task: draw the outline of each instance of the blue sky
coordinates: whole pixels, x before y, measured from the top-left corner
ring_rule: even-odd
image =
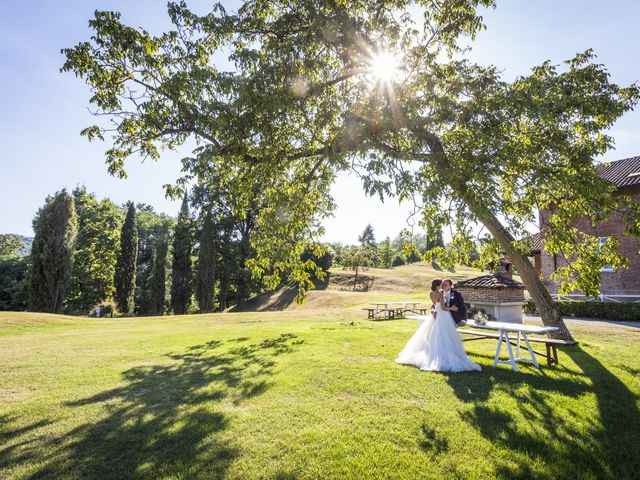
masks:
[[[1,0],[2,12],[0,19],[0,233],[10,232],[31,235],[31,219],[47,195],[65,187],[70,189],[83,184],[100,198],[109,197],[118,204],[130,200],[152,204],[159,211],[175,214],[180,206],[164,198],[162,185],[173,181],[179,174],[178,154],[168,153],[157,163],[132,160],[127,164],[128,180],[118,180],[107,175],[103,154],[107,144],[89,142],[78,133],[93,120],[88,110],[88,88],[71,74],[58,73],[63,61],[60,49],[88,39],[90,32],[87,23],[96,8],[121,11],[125,22],[158,33],[168,27],[165,2],[160,0],[112,1],[65,0],[20,2]],[[480,63],[498,65],[508,80],[527,73],[531,67],[547,59],[559,63],[588,48],[594,48],[599,62],[606,65],[614,82],[626,85],[640,80],[640,51],[637,47],[637,20],[640,16],[640,2],[630,0],[605,2],[594,0],[513,0],[498,3],[498,8],[485,13],[487,27],[474,44],[470,58]],[[326,222],[326,240],[354,243],[366,224],[372,223],[378,239],[394,235],[407,226],[408,205],[399,205],[392,199],[384,204],[364,196],[359,180],[345,175],[340,178],[332,191],[338,205],[334,218]],[[605,159],[613,160],[640,155],[640,109],[620,119],[611,133],[616,138],[616,150],[606,155]],[[196,11],[205,11],[211,1],[188,1]],[[224,2],[230,10],[239,2]]]

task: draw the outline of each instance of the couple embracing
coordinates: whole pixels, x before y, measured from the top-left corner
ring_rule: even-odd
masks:
[[[448,279],[440,280],[436,279],[432,281],[430,297],[433,304],[432,315],[422,322],[396,360],[397,363],[417,366],[422,370],[449,372],[476,371],[482,370],[480,366],[469,359],[465,351],[461,340],[456,331],[456,326],[463,325],[466,319],[466,307],[460,293],[452,289],[452,281]]]

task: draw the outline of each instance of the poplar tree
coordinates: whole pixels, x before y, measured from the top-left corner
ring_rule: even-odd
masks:
[[[196,282],[196,287],[195,291],[198,304],[199,313],[208,313],[214,310],[215,291],[216,271],[216,251],[215,224],[211,212],[207,212],[204,216],[203,226],[200,234]]]
[[[150,277],[150,300],[149,311],[150,315],[163,315],[165,311],[167,271],[168,249],[168,232],[164,232],[160,237],[157,242],[155,250],[151,276]]]
[[[115,291],[114,297],[120,312],[124,314],[132,314],[134,310],[134,296],[136,276],[136,265],[138,250],[138,235],[136,221],[136,212],[134,202],[130,202],[128,206],[126,217],[121,229],[120,240],[120,249],[116,264],[114,279]]]
[[[29,295],[29,310],[36,311],[59,313],[62,309],[65,296],[71,276],[78,224],[73,197],[63,190],[47,202],[37,215],[34,227],[35,235],[31,252],[31,269]]]
[[[192,223],[189,214],[188,195],[185,193],[178,218],[173,240],[173,257],[172,272],[171,295],[171,303],[172,309],[175,314],[186,314],[191,300],[192,289],[191,282],[191,275],[192,261],[191,257],[192,247]]]

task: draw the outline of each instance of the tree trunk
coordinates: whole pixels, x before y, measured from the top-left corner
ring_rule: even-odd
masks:
[[[515,248],[512,243],[515,239],[503,226],[499,220],[488,207],[468,189],[466,183],[459,176],[455,175],[448,182],[453,191],[463,200],[469,209],[483,224],[502,247],[516,268],[527,290],[540,311],[541,318],[545,326],[558,327],[558,331],[550,333],[551,338],[563,339],[569,341],[573,341],[573,337],[568,330],[549,293],[542,283],[535,269],[528,259]],[[443,172],[451,172],[452,168],[448,161],[446,154],[438,137],[424,128],[419,128],[415,133],[423,138],[427,143]]]
[[[549,333],[551,337],[573,342],[573,338],[557,309],[553,304],[551,296],[540,280],[539,276],[531,262],[512,245],[514,238],[502,225],[489,209],[463,197],[471,211],[476,215],[496,240],[504,249],[506,254],[513,263],[526,288],[539,310],[544,325],[560,328],[558,331]]]
[[[358,265],[356,265],[355,272],[354,282],[354,286],[353,290],[356,291],[357,286],[358,270]]]

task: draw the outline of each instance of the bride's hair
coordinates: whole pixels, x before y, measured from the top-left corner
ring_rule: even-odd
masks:
[[[432,279],[431,290],[434,291],[442,284],[442,280],[438,279],[434,279],[433,281]]]

